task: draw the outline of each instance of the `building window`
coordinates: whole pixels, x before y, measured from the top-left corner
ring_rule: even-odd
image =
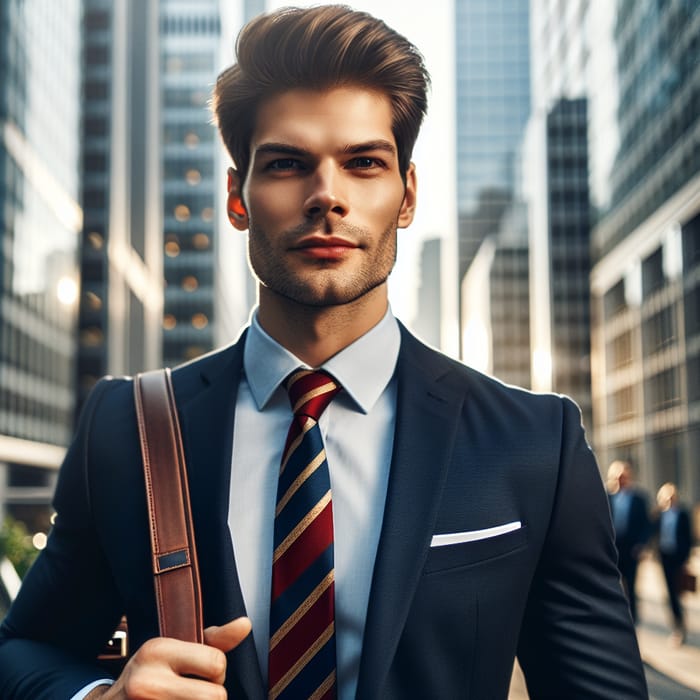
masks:
[[[672,367],[653,376],[646,381],[646,393],[649,404],[648,408],[652,411],[658,411],[666,409],[676,405],[680,402],[680,390],[679,373],[677,367]]]
[[[181,284],[183,289],[188,292],[193,292],[197,290],[199,286],[199,283],[197,279],[194,275],[188,275],[184,277]]]
[[[700,263],[700,214],[682,227],[684,270],[689,271],[696,265]]]
[[[609,320],[621,311],[627,308],[625,292],[624,280],[620,280],[605,293],[603,301],[604,307],[605,319]]]
[[[104,245],[104,238],[102,234],[96,231],[92,231],[87,234],[86,240],[92,249],[97,250],[101,250]]]
[[[663,264],[662,249],[658,248],[655,252],[643,261],[642,266],[642,285],[643,295],[647,297],[664,286],[664,279]]]
[[[198,330],[204,329],[208,324],[208,319],[206,315],[202,313],[197,313],[192,316],[191,323],[194,328]]]
[[[201,232],[197,232],[192,238],[192,243],[193,247],[197,250],[205,250],[209,248],[210,242],[209,236]]]
[[[630,331],[626,331],[613,339],[608,345],[608,363],[611,369],[616,370],[629,365],[632,361],[632,335]]]
[[[647,355],[657,352],[675,341],[677,337],[675,314],[675,307],[665,307],[645,320],[643,324],[643,337],[644,353]]]
[[[174,215],[176,220],[180,222],[185,222],[189,220],[191,215],[190,210],[188,206],[184,204],[178,204],[174,210]]]
[[[616,422],[631,418],[636,414],[634,398],[634,392],[633,387],[629,386],[616,391],[610,398],[609,404],[610,418],[611,422]]]
[[[176,241],[170,240],[165,243],[165,255],[171,258],[177,257],[180,253],[180,246]]]
[[[190,186],[194,186],[198,185],[201,181],[201,173],[197,169],[191,168],[186,171],[185,176],[185,180]]]

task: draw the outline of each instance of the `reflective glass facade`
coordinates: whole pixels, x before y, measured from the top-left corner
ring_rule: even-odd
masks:
[[[572,396],[582,409],[585,426],[592,426],[591,396],[589,275],[590,271],[590,228],[588,174],[587,105],[586,98],[562,99],[556,101],[547,115],[547,188],[549,219],[549,250],[551,310],[552,390]]]
[[[82,154],[84,226],[81,242],[81,273],[82,289],[79,318],[79,344],[77,389],[80,406],[95,382],[108,371],[107,342],[109,301],[108,288],[109,272],[108,243],[112,113],[111,115],[113,22],[111,4],[105,0],[87,0],[84,13],[83,150]]]
[[[84,222],[81,239],[82,294],[80,300],[77,387],[79,409],[95,382],[105,374],[130,374],[160,365],[162,303],[163,299],[160,146],[160,96],[158,88],[158,1],[116,2],[109,0],[84,0],[83,32],[84,36],[82,101],[84,113],[82,173]]]
[[[663,2],[620,0],[614,28],[614,38],[619,70],[619,102],[617,118],[620,141],[609,181],[610,205],[597,226],[594,243],[596,257],[604,255],[620,242],[700,171],[700,7],[700,3],[690,0]]]
[[[55,3],[48,0],[10,0],[0,4],[0,258],[0,458],[3,504],[8,511],[29,521],[36,505],[49,503],[51,477],[43,468],[57,466],[72,431],[76,304],[78,291],[77,249],[82,218],[79,202],[79,159],[80,21],[81,3],[77,0]],[[31,485],[33,494],[17,489]]]
[[[218,133],[212,124],[208,106],[209,88],[214,84],[218,70],[221,36],[218,0],[210,0],[194,3],[177,0],[161,0],[160,4],[163,173],[164,271],[166,281],[163,323],[163,360],[166,365],[175,365],[210,350],[214,344],[215,287],[214,280],[217,219],[215,215],[217,190],[225,185],[224,173],[217,170]]]
[[[459,224],[459,280],[463,277],[482,240],[489,234],[495,232],[508,205],[513,199],[516,155],[530,111],[530,69],[529,0],[456,0],[456,92],[457,114],[456,124],[457,142],[457,189]]]
[[[700,4],[690,1],[663,2],[620,0],[615,18],[613,40],[619,75],[617,122],[619,141],[607,186],[609,206],[601,212],[594,230],[592,284],[594,363],[593,388],[597,451],[605,463],[619,456],[634,459],[644,485],[653,492],[667,479],[676,482],[685,501],[700,501],[700,474],[696,466],[700,443],[700,256],[700,20]]]

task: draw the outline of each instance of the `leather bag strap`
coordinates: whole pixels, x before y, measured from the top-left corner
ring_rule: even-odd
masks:
[[[203,623],[201,593],[183,445],[169,368],[138,374],[134,381],[134,395],[143,462],[149,517],[154,579],[160,635],[186,641],[203,643]]]

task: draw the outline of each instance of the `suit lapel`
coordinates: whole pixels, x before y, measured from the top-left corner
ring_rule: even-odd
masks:
[[[395,439],[383,521],[372,581],[359,675],[357,697],[374,698],[382,686],[395,652],[430,544],[444,482],[451,455],[463,398],[462,393],[453,389],[447,379],[450,369],[448,362],[422,346],[402,328],[402,343],[397,370],[398,389]]]
[[[232,447],[235,403],[241,374],[244,340],[242,337],[235,345],[177,372],[174,378],[184,442],[203,596],[205,625],[220,625],[246,613],[236,567],[228,523]],[[226,686],[236,697],[262,699],[265,694],[255,647],[251,635],[238,648],[229,654]]]

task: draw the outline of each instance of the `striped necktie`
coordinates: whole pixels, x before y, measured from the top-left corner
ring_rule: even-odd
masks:
[[[288,379],[286,385],[294,414],[283,453],[279,477],[274,529],[268,686],[270,700],[332,699],[336,697],[336,665],[334,611],[333,521],[329,471],[318,420],[324,409],[341,389],[327,373],[298,369]]]

